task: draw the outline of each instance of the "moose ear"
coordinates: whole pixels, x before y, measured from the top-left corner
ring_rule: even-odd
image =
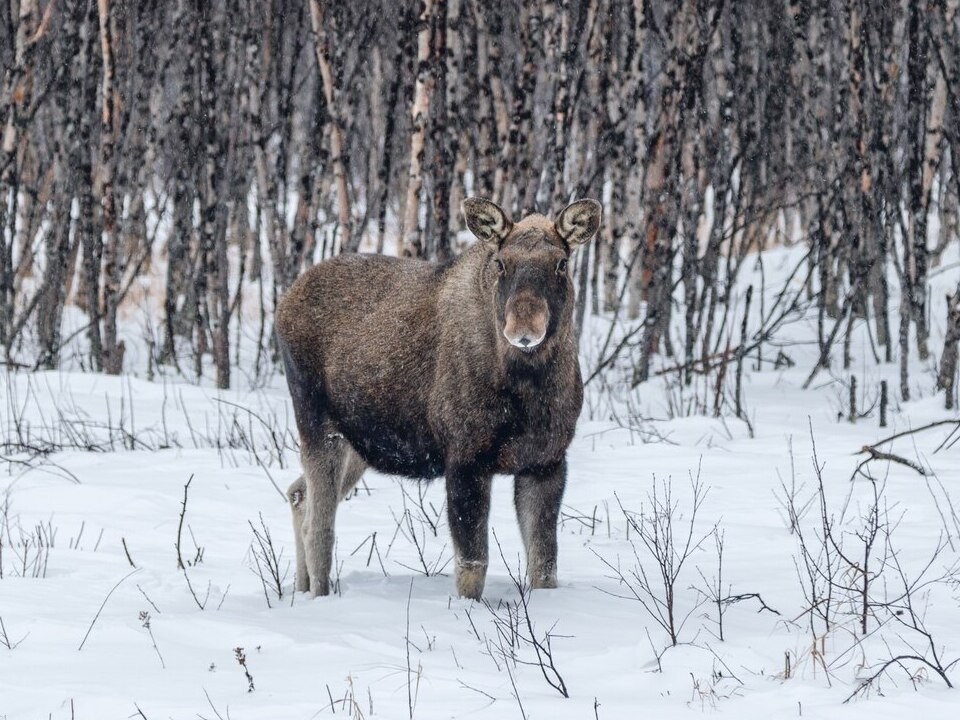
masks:
[[[486,243],[499,244],[509,233],[513,226],[513,222],[501,208],[491,201],[480,198],[466,198],[461,205],[469,230],[480,240]]]
[[[602,207],[599,202],[591,199],[583,199],[575,202],[567,206],[559,215],[555,223],[555,228],[561,238],[571,246],[583,244],[590,240],[598,230],[601,221]]]

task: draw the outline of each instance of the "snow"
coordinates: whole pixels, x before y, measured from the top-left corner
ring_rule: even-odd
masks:
[[[748,368],[744,381],[749,422],[677,413],[670,379],[651,380],[629,396],[633,418],[620,424],[585,413],[569,455],[569,480],[560,532],[560,588],[532,592],[528,606],[537,638],[550,632],[553,661],[571,696],[566,699],[546,681],[531,645],[518,640],[514,662],[501,632],[519,598],[515,582],[521,546],[509,478],[497,478],[491,520],[491,565],[482,604],[453,596],[451,549],[444,515],[442,481],[422,486],[371,473],[338,512],[337,595],[313,600],[293,592],[293,543],[289,512],[281,493],[300,473],[292,414],[281,377],[259,390],[222,392],[170,379],[111,378],[74,372],[6,375],[0,386],[4,475],[0,476],[0,621],[0,719],[41,718],[464,718],[679,718],[701,713],[740,718],[955,718],[960,700],[929,667],[913,659],[892,666],[859,695],[859,684],[898,654],[933,658],[927,640],[876,606],[861,637],[854,603],[838,597],[835,626],[809,620],[797,531],[791,531],[785,498],[794,487],[798,506],[815,497],[819,472],[835,534],[853,556],[876,485],[863,477],[850,480],[867,444],[958,415],[943,410],[926,365],[913,363],[914,401],[896,403],[897,367],[874,366],[865,347],[854,344],[863,418],[846,420],[847,371],[822,372],[809,391],[799,389],[815,361],[815,345],[792,347],[793,369]],[[956,569],[960,547],[960,465],[954,425],[942,425],[877,446],[925,469],[879,459],[866,465],[881,492],[881,516],[906,577],[928,581],[910,595],[944,667],[960,658]],[[668,487],[677,506],[673,520],[679,543],[689,527],[697,477],[702,499],[692,531],[695,543],[675,585],[679,644],[671,648],[667,635],[616,576],[643,569],[657,583],[657,568],[621,507],[637,520]],[[283,598],[265,589],[256,571],[254,530],[271,533],[283,577]],[[715,606],[701,601],[719,571],[713,528],[723,536],[722,593],[756,596],[727,605],[721,641]],[[870,592],[873,603],[896,598],[902,582],[890,554]],[[880,429],[874,400],[881,377],[890,382],[889,426]],[[805,539],[814,547],[820,509],[815,502],[800,520]],[[693,389],[712,407],[711,385]],[[44,450],[31,458],[9,443]],[[960,681],[959,663],[946,671],[952,683]],[[177,567],[178,528],[185,569]],[[857,582],[850,567],[838,582]]]

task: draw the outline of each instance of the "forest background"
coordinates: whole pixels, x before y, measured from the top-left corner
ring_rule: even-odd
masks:
[[[220,3],[147,0],[12,0],[0,4],[0,236],[0,341],[8,367],[87,369],[117,374],[135,363],[125,357],[124,322],[146,343],[149,374],[172,367],[188,377],[209,367],[218,387],[230,387],[242,357],[254,382],[275,367],[271,308],[304,268],[336,253],[366,250],[445,260],[458,252],[459,204],[464,195],[489,196],[517,217],[534,210],[552,215],[571,199],[596,196],[606,207],[601,235],[577,258],[578,328],[589,315],[607,314],[621,330],[599,353],[597,370],[627,360],[630,384],[644,382],[659,355],[686,377],[716,371],[774,336],[778,325],[807,312],[816,314],[820,367],[836,362],[853,323],[868,323],[874,360],[900,363],[900,397],[910,399],[909,358],[942,352],[936,385],[954,397],[960,292],[948,298],[945,347],[930,348],[931,313],[944,299],[929,296],[929,279],[960,230],[960,17],[957,0],[878,2],[871,0],[722,0],[392,1],[230,0]],[[763,248],[801,242],[808,250],[795,276],[806,288],[763,315],[756,332],[742,334],[728,293],[745,262],[758,262]]]

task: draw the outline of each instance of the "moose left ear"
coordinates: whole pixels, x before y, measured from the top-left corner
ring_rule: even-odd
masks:
[[[575,246],[588,242],[596,233],[600,224],[602,213],[602,207],[599,202],[591,199],[583,199],[575,202],[567,206],[559,215],[555,223],[556,230],[563,240],[571,246]]]

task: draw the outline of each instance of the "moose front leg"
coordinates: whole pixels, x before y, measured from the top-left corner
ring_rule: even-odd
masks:
[[[527,574],[532,588],[555,588],[557,584],[557,525],[566,479],[566,460],[554,466],[540,470],[520,474],[515,477],[515,506],[527,557]]]
[[[446,482],[448,517],[456,558],[456,589],[461,597],[479,599],[483,591],[488,564],[488,523],[492,477],[488,474],[479,475],[471,473],[452,472],[447,475]]]

